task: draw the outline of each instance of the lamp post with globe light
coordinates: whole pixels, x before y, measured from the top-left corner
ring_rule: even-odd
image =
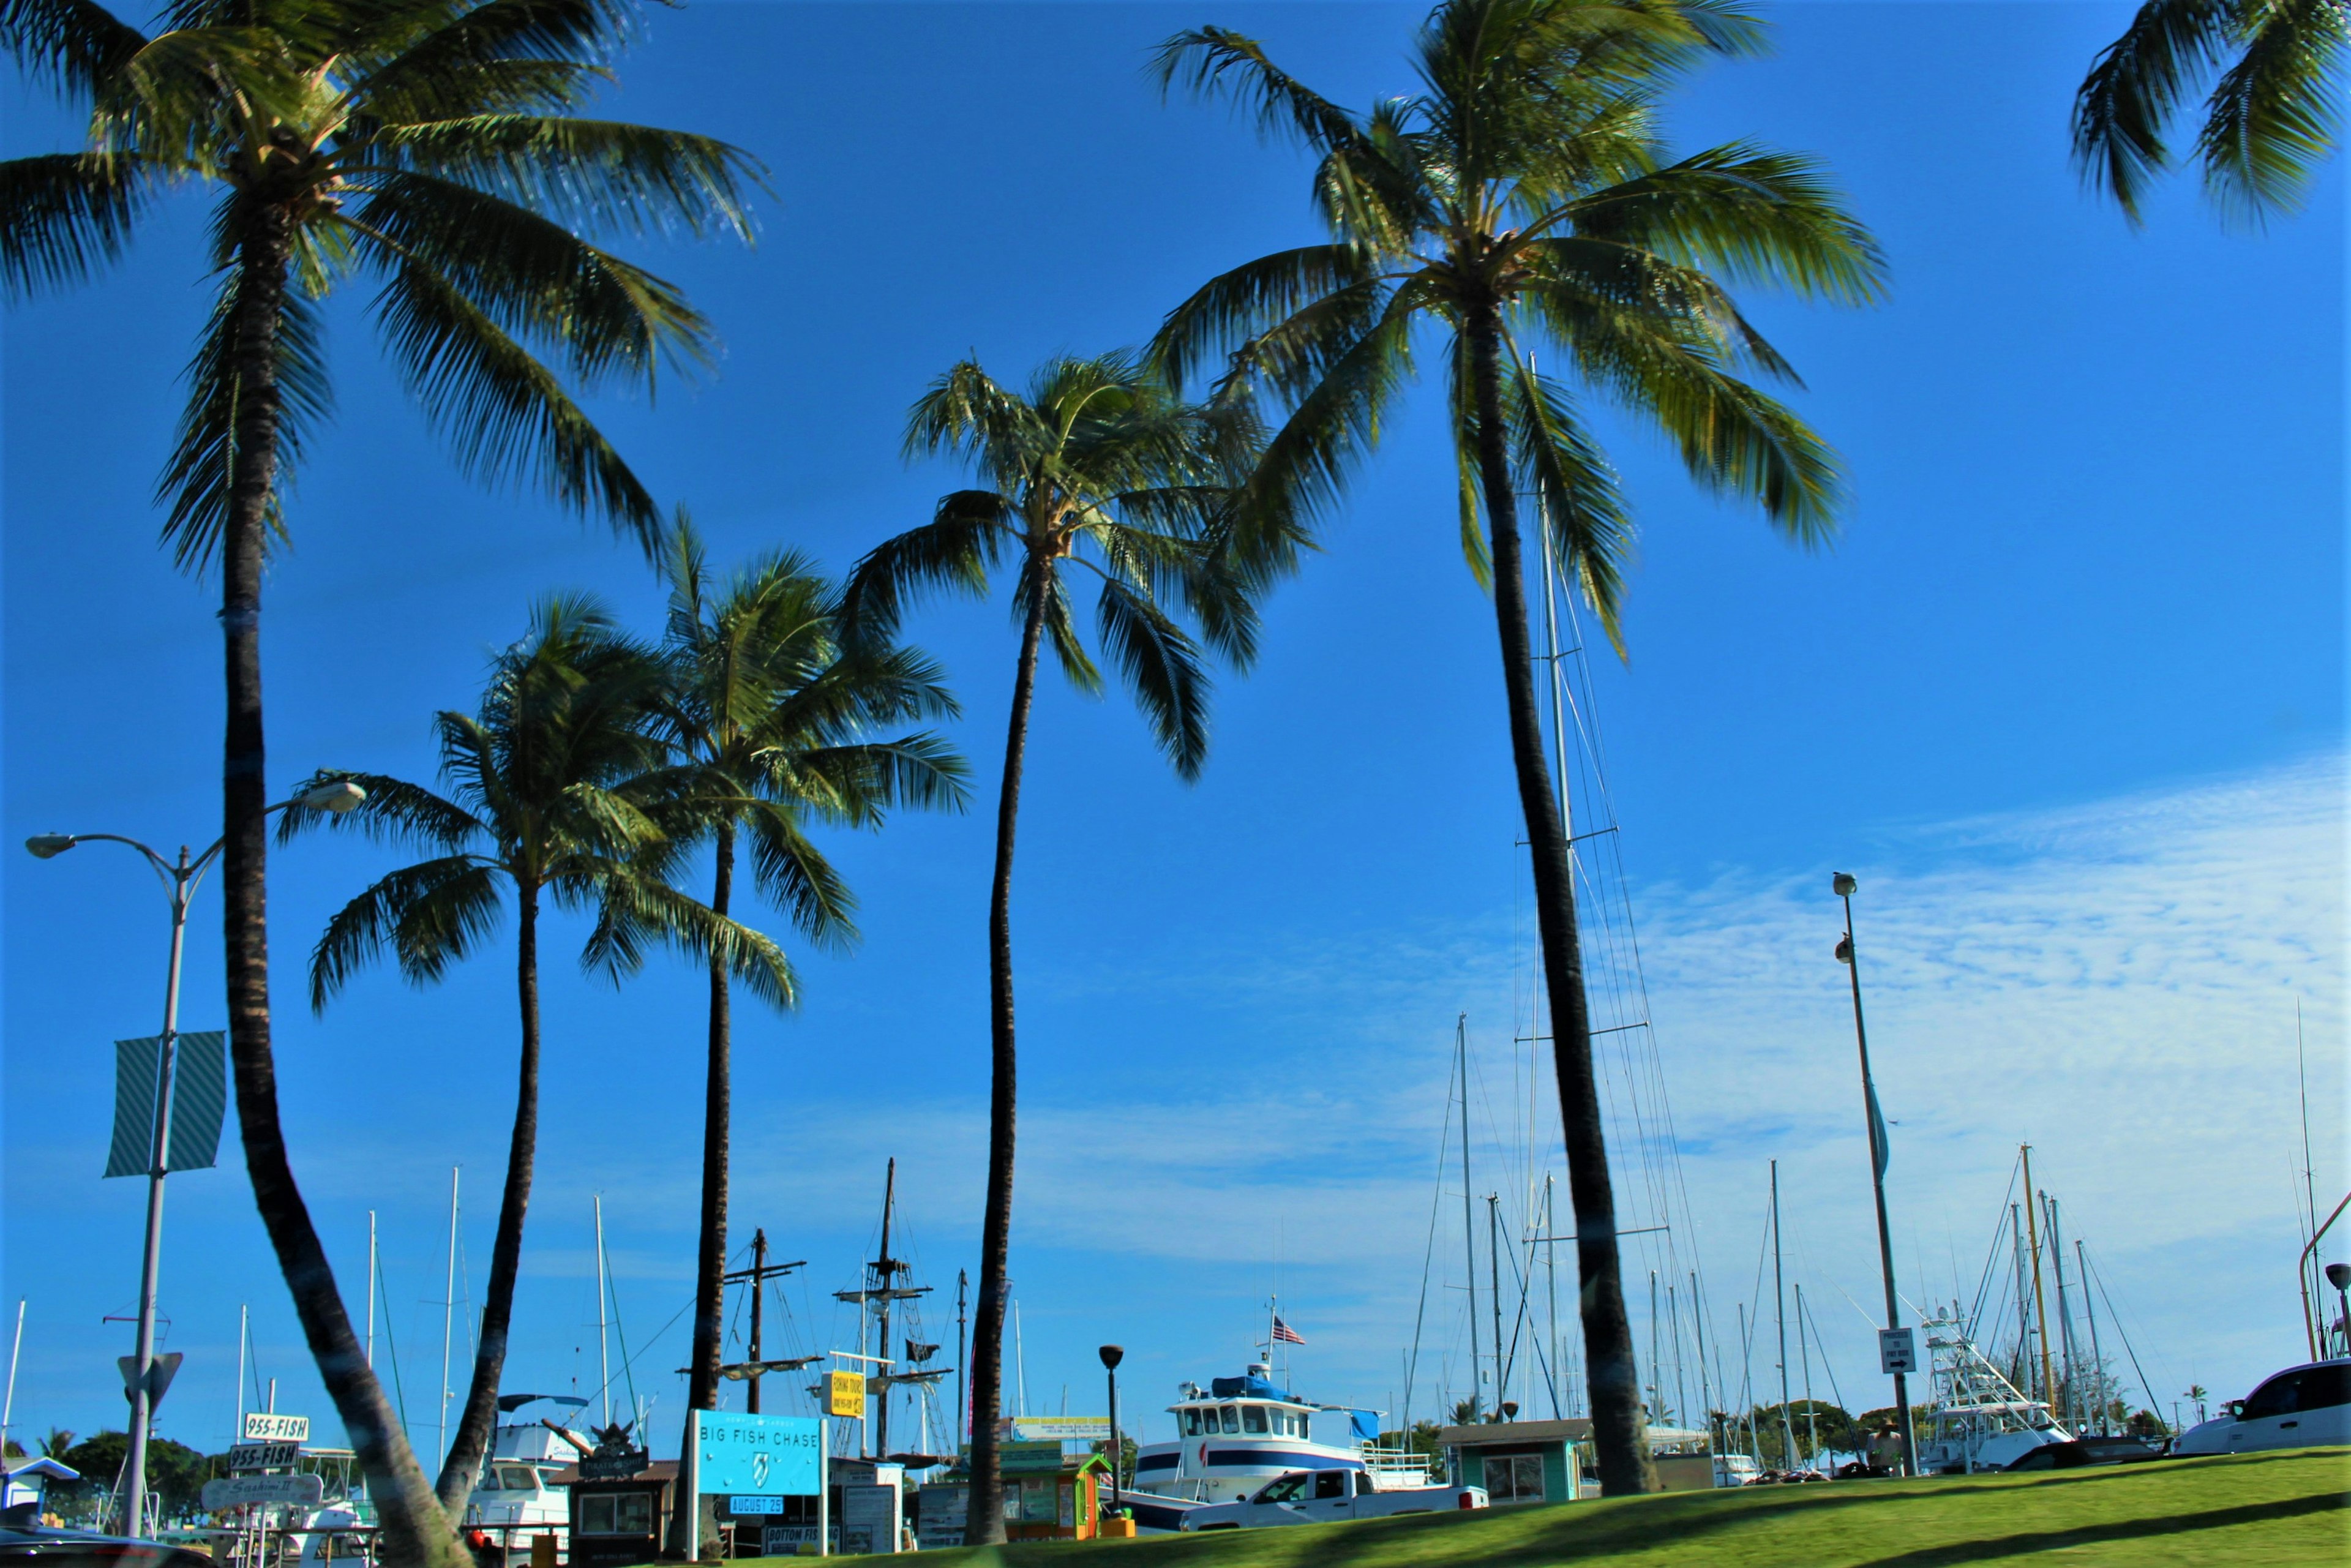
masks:
[[[1835,956],[1846,966],[1850,981],[1871,1158],[1876,1223],[1880,1248],[1887,1329],[1902,1327],[1891,1252],[1890,1229],[1884,1184],[1887,1156],[1883,1122],[1875,1091],[1866,1041],[1852,915],[1852,896],[1857,890],[1857,881],[1841,871],[1833,875],[1833,892],[1843,903],[1846,929],[1835,950]],[[1913,1477],[1918,1474],[1914,1430],[1906,1373],[1898,1370],[1893,1374],[1905,1473]]]
[[[1123,1346],[1106,1343],[1099,1348],[1098,1354],[1106,1371],[1108,1381],[1108,1408],[1110,1427],[1110,1454],[1113,1483],[1111,1514],[1115,1517],[1122,1504],[1121,1469],[1123,1458],[1123,1441],[1118,1421],[1116,1382],[1116,1370],[1123,1357]]]
[[[174,862],[136,839],[108,833],[48,833],[27,838],[25,848],[35,857],[47,861],[86,841],[121,842],[142,854],[164,884],[170,907],[171,929],[162,1029],[160,1043],[148,1175],[149,1186],[132,1377],[128,1378],[131,1415],[124,1469],[124,1534],[136,1535],[144,1528],[146,1458],[155,1400],[151,1390],[163,1195],[172,1110],[179,993],[186,918],[195,887],[223,848],[221,839],[193,859],[184,844]],[[271,813],[297,805],[342,814],[364,801],[365,790],[352,782],[342,780],[321,784],[291,800],[266,808]]]

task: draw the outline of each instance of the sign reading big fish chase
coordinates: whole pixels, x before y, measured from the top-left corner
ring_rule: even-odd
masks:
[[[696,1464],[695,1490],[703,1494],[738,1497],[819,1495],[824,1488],[824,1432],[820,1419],[700,1410],[695,1413]]]

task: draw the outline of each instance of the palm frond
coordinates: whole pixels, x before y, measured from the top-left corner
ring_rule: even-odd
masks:
[[[365,115],[382,122],[403,123],[441,120],[483,111],[545,110],[577,104],[607,72],[601,68],[634,30],[635,8],[621,0],[487,0],[432,28],[366,71],[354,95]]]
[[[2163,131],[2184,97],[2217,62],[2226,48],[2241,0],[2146,0],[2123,35],[2098,55],[2076,96],[2073,129],[2074,158],[2093,189],[2109,192],[2135,223],[2147,188],[2170,163]]]
[[[402,843],[455,852],[479,841],[489,830],[475,815],[424,787],[383,775],[340,769],[319,769],[295,787],[296,802],[281,811],[275,837],[282,846],[305,833],[320,829],[359,833],[375,843]],[[338,783],[352,783],[364,792],[358,806],[340,813],[300,804],[298,798],[321,787]]]
[[[1114,579],[1104,579],[1097,604],[1097,628],[1104,648],[1118,665],[1130,692],[1150,725],[1156,743],[1183,779],[1196,782],[1205,763],[1208,746],[1208,684],[1196,646],[1154,601]]]
[[[183,376],[188,391],[173,453],[158,482],[157,497],[168,509],[162,534],[182,570],[201,570],[208,565],[227,519],[236,442],[236,415],[243,392],[237,369],[235,308],[243,278],[242,267],[234,264],[225,275],[211,319]],[[296,290],[287,292],[276,321],[277,463],[266,515],[271,532],[282,536],[282,500],[305,455],[308,437],[333,409],[318,308]]]
[[[312,953],[309,992],[312,1008],[320,1011],[350,977],[390,947],[405,979],[421,986],[438,980],[451,965],[471,953],[496,927],[500,912],[499,872],[478,857],[462,854],[438,858],[387,874],[333,915]]]
[[[1209,281],[1168,313],[1148,348],[1146,362],[1177,387],[1187,382],[1206,359],[1228,352],[1270,324],[1290,318],[1318,302],[1352,287],[1360,292],[1371,284],[1365,267],[1350,246],[1315,246],[1276,253],[1232,269]]]
[[[2268,212],[2297,209],[2323,159],[2332,151],[2340,110],[2338,82],[2346,30],[2345,0],[2252,0],[2241,8],[2249,25],[2239,58],[2222,73],[2208,101],[2198,144],[2208,190],[2226,213],[2256,221]]]
[[[148,43],[144,34],[89,0],[0,0],[0,47],[15,57],[26,73],[55,89],[90,98]]]
[[[559,116],[508,113],[385,127],[375,144],[403,167],[452,179],[569,223],[617,226],[637,233],[684,232],[700,237],[726,233],[748,242],[755,231],[747,203],[764,185],[764,168],[747,153],[716,139],[624,123]]]
[[[891,538],[864,555],[852,570],[841,597],[840,617],[844,641],[853,643],[882,642],[896,635],[906,606],[919,594],[939,589],[977,596],[987,592],[987,571],[999,560],[1011,517],[1006,498],[991,491],[965,490],[951,493],[939,501],[932,522]]]
[[[450,444],[461,467],[488,482],[532,476],[561,503],[579,512],[601,516],[654,557],[661,548],[664,519],[643,483],[549,371],[440,272],[413,256],[395,256],[376,305],[380,326],[410,388]]]
[[[1635,178],[1578,197],[1565,207],[1577,235],[1645,249],[1686,266],[1717,270],[1729,280],[1774,284],[1803,295],[1854,306],[1876,302],[1885,295],[1886,259],[1873,235],[1855,218],[1820,165],[1808,159],[1735,142],[1713,148]]]
[[[1238,107],[1253,115],[1262,135],[1288,131],[1318,152],[1327,152],[1353,140],[1359,131],[1354,119],[1344,110],[1316,94],[1271,63],[1259,41],[1221,27],[1207,26],[1176,34],[1161,44],[1149,68],[1164,97],[1179,79],[1196,96],[1211,99],[1229,94]]]
[[[436,176],[398,172],[379,176],[354,214],[355,223],[453,284],[507,333],[556,347],[567,370],[581,385],[592,388],[615,376],[640,382],[650,393],[658,364],[708,366],[716,360],[716,340],[708,323],[676,287],[580,239],[566,227],[508,201]]]
[[[9,301],[24,300],[40,289],[79,283],[118,257],[145,204],[146,184],[140,162],[132,156],[86,153],[40,155],[0,162],[0,271]]]
[[[1513,346],[1506,391],[1517,466],[1529,481],[1542,515],[1544,541],[1593,612],[1620,657],[1626,652],[1620,626],[1624,570],[1632,549],[1634,529],[1614,470],[1577,414],[1564,385],[1538,375]]]

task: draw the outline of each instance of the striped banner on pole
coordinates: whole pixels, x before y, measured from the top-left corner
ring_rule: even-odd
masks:
[[[177,1036],[165,1166],[167,1172],[208,1168],[215,1164],[228,1092],[225,1031],[198,1031]],[[117,1089],[112,1134],[104,1177],[147,1175],[150,1171],[156,1116],[164,1109],[156,1103],[162,1042],[161,1036],[117,1041]]]

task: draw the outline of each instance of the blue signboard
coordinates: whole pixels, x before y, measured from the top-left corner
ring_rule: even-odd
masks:
[[[819,1418],[700,1411],[694,1413],[697,1462],[696,1489],[700,1493],[725,1495],[734,1499],[734,1512],[747,1512],[741,1500],[753,1496],[820,1495],[824,1485],[824,1430]]]

